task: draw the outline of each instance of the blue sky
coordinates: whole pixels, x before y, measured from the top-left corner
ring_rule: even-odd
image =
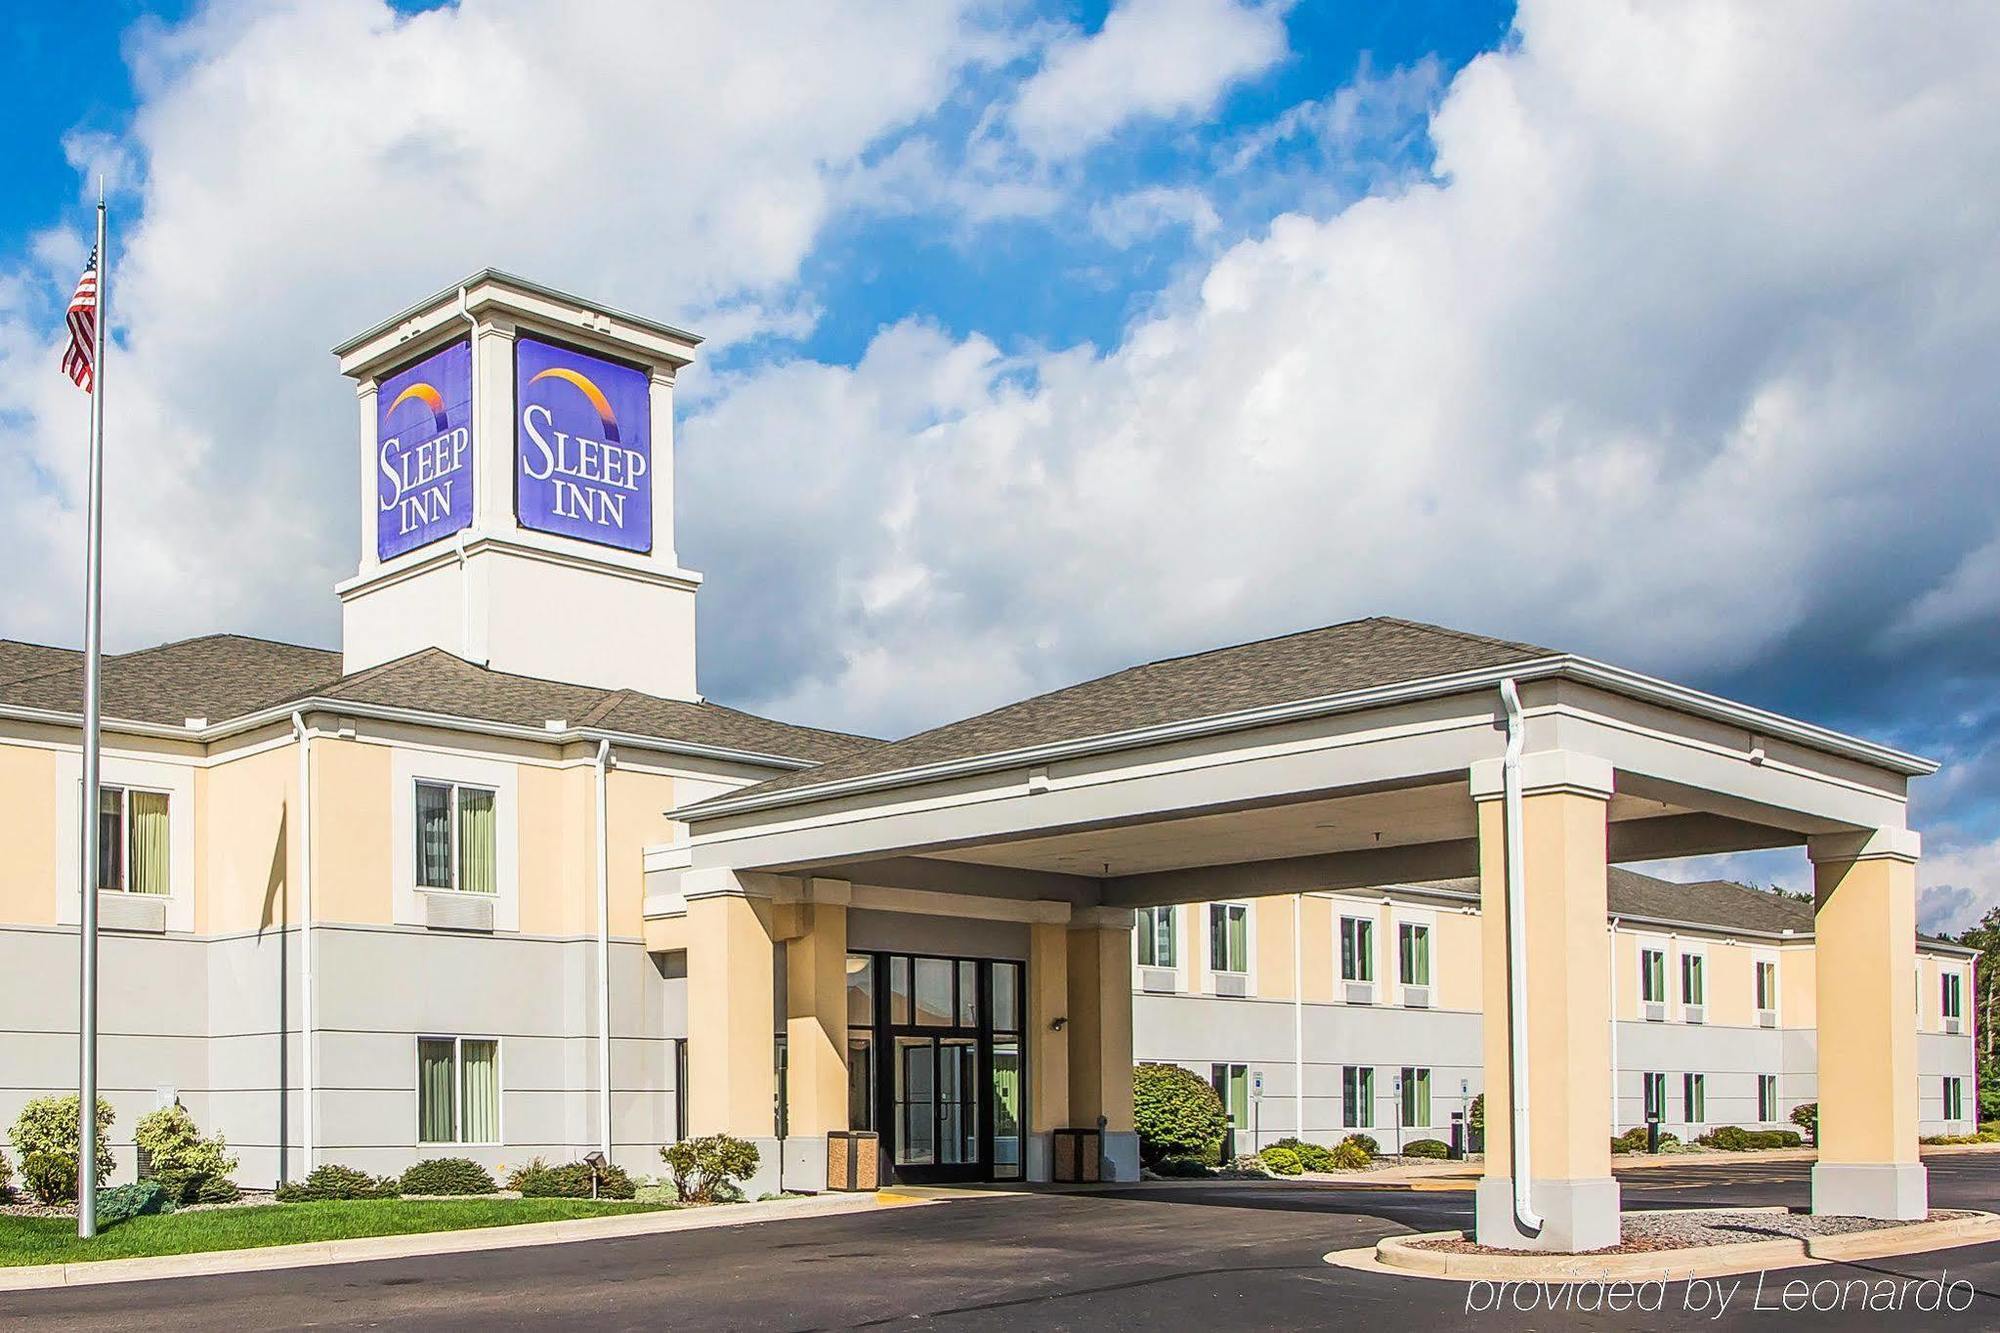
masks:
[[[800,720],[894,734],[1143,659],[1365,614],[1398,614],[1575,650],[1930,753],[1949,765],[1918,794],[1934,925],[2000,899],[2000,533],[1990,506],[2000,422],[2000,138],[1987,91],[2000,76],[2000,17],[1966,7],[1917,32],[1876,6],[1337,5],[1258,0],[761,4],[690,8],[665,25],[647,4],[408,6],[328,0],[314,4],[17,6],[0,49],[9,129],[0,153],[0,462],[25,482],[0,497],[0,543],[16,577],[0,593],[0,634],[72,642],[80,398],[53,376],[61,309],[83,250],[89,174],[110,170],[117,229],[114,437],[134,444],[112,477],[107,631],[115,648],[224,628],[330,644],[339,630],[331,584],[354,569],[350,403],[324,349],[409,300],[489,263],[701,330],[710,339],[679,395],[680,555],[702,572],[701,685],[714,697]],[[1722,868],[1797,883],[1796,856]]]

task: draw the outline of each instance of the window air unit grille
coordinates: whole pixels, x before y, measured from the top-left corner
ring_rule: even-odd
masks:
[[[1705,1005],[1687,1005],[1685,1009],[1685,1021],[1690,1024],[1705,1024]]]
[[[1365,1005],[1374,1004],[1375,995],[1373,983],[1367,982],[1348,982],[1345,986],[1345,998],[1347,1003]]]
[[[425,905],[425,925],[432,929],[478,932],[493,932],[495,916],[493,896],[481,893],[445,891],[422,894]]]
[[[104,929],[140,932],[161,933],[165,931],[168,895],[115,892],[101,892],[99,896],[99,922]]]
[[[1216,995],[1242,997],[1248,994],[1248,980],[1245,974],[1217,973],[1214,977],[1214,990]]]
[[[1150,993],[1169,993],[1177,990],[1177,975],[1173,969],[1141,968],[1141,986],[1143,991]]]
[[[1766,1009],[1758,1011],[1758,1025],[1763,1028],[1775,1028],[1777,1024],[1777,1015],[1775,1011]]]
[[[1402,990],[1403,1003],[1406,1007],[1417,1008],[1429,1008],[1431,1003],[1429,987],[1405,985]]]
[[[1656,1002],[1647,1002],[1644,1006],[1643,1011],[1645,1020],[1649,1022],[1664,1022],[1666,1015],[1666,1007],[1664,1003]]]

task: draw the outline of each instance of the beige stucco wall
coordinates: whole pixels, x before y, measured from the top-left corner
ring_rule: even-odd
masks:
[[[323,736],[311,739],[313,817],[314,911],[317,921],[353,924],[389,924],[393,919],[390,750],[385,746]]]
[[[1807,943],[1784,947],[1779,953],[1780,1023],[1786,1027],[1811,1027],[1817,1025],[1817,961],[1813,947]]]
[[[0,743],[0,808],[8,812],[5,856],[0,856],[0,923],[48,926],[56,921],[56,865],[55,754],[49,750]]]
[[[1333,943],[1335,915],[1332,902],[1324,897],[1309,894],[1303,902],[1304,978],[1304,999],[1309,1002],[1330,1002],[1335,996],[1337,965]]]
[[[1279,895],[1252,900],[1252,931],[1255,954],[1254,993],[1261,997],[1291,999],[1294,993],[1294,895]]]
[[[1482,945],[1480,916],[1453,910],[1439,910],[1433,930],[1431,972],[1435,1008],[1463,1011],[1478,1011],[1482,996]]]
[[[296,784],[297,750],[289,743],[215,765],[197,774],[197,842],[196,931],[211,934],[257,931],[297,923],[298,839],[289,814]]]
[[[1755,1026],[1756,1020],[1752,951],[1738,942],[1721,941],[1708,943],[1706,968],[1707,1020],[1710,1024],[1733,1026]]]

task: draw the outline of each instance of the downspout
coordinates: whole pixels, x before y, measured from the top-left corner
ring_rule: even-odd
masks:
[[[298,757],[300,871],[301,951],[301,1063],[302,1101],[301,1128],[304,1174],[309,1175],[314,1168],[315,1144],[315,1084],[314,1009],[315,1005],[313,865],[309,736],[302,712],[294,711],[291,718]]]
[[[1508,1014],[1510,1045],[1510,1162],[1513,1214],[1516,1227],[1529,1237],[1539,1236],[1545,1221],[1533,1211],[1530,1194],[1531,1180],[1526,972],[1525,889],[1522,782],[1520,768],[1524,728],[1521,704],[1514,679],[1502,679],[1499,688],[1506,715],[1507,735],[1502,767],[1505,858],[1506,921],[1509,965]]]
[[[461,657],[484,666],[487,657],[483,653],[475,658],[472,652],[472,597],[466,563],[465,530],[462,526],[454,534],[461,605]],[[468,337],[469,359],[477,359],[478,332],[477,321],[470,315],[467,288],[460,286],[458,294],[458,313],[470,330]],[[481,380],[474,366],[472,381],[476,386]],[[475,394],[472,410],[477,412],[477,398]],[[476,479],[478,462],[475,457],[474,470]],[[479,432],[474,430],[474,440],[480,439]],[[475,482],[475,505],[479,491]]]
[[[1621,919],[1613,916],[1608,927],[1610,990],[1610,1119],[1612,1136],[1616,1137],[1620,1131],[1619,1121],[1618,996],[1617,964],[1618,960],[1617,932]]]
[[[1294,945],[1293,1010],[1294,1032],[1295,1133],[1302,1141],[1305,1134],[1303,1080],[1303,983],[1302,960],[1302,915],[1303,893],[1294,894],[1294,918],[1293,925]]]
[[[597,954],[598,991],[597,1000],[598,1051],[601,1089],[599,1115],[600,1150],[609,1163],[612,1146],[612,1103],[610,1022],[611,1004],[608,866],[608,822],[607,797],[611,742],[605,738],[599,742],[595,765],[596,842],[597,846],[596,875],[598,929]]]

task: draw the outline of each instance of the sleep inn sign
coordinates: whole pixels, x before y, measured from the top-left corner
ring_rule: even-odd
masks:
[[[551,342],[523,336],[516,342],[517,428],[517,510],[523,527],[631,551],[649,551],[652,537],[649,379],[645,371]]]

